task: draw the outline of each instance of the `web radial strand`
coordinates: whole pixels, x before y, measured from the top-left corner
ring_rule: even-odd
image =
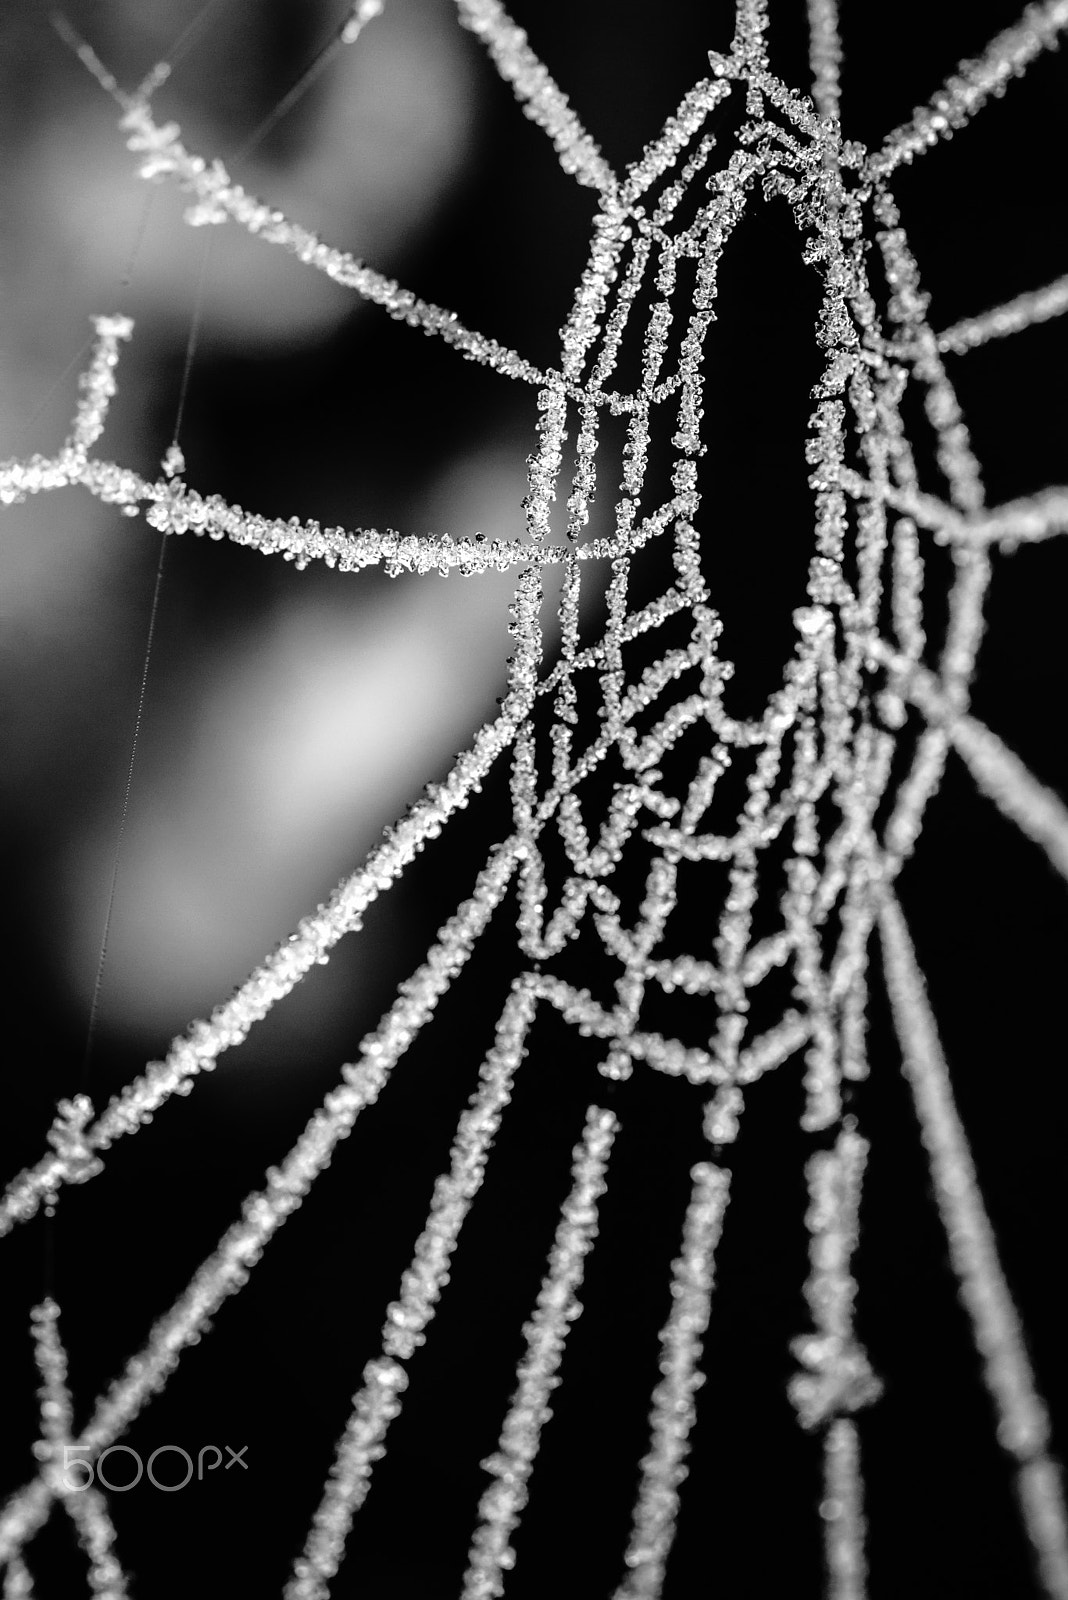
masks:
[[[879,918],[885,976],[902,1057],[930,1166],[933,1186],[962,1300],[970,1318],[984,1377],[998,1416],[998,1442],[1016,1464],[1016,1481],[1025,1528],[1035,1552],[1045,1594],[1052,1600],[1068,1600],[1068,1521],[1059,1473],[1049,1454],[1049,1423],[1045,1405],[1036,1389],[1018,1313],[1002,1269],[967,1138],[958,1114],[935,1022],[905,919],[895,898],[887,894]]]
[[[859,1204],[868,1144],[847,1124],[839,1132],[833,1150],[815,1153],[806,1165],[810,1204],[805,1218],[810,1235],[810,1273],[804,1289],[815,1331],[794,1341],[793,1348],[804,1369],[790,1382],[790,1395],[805,1429],[823,1429],[825,1497],[819,1510],[825,1525],[824,1541],[829,1600],[863,1600],[866,1591],[865,1528],[858,1439],[849,1415],[877,1399],[882,1389],[854,1332],[853,1309],[857,1288],[851,1265],[859,1237]]]
[[[1022,542],[1040,542],[1048,538],[1068,532],[1068,487],[1052,487],[1033,496],[1004,504],[982,517],[947,531],[952,541],[982,545],[999,543],[1010,550]]]
[[[77,1540],[87,1559],[90,1592],[100,1600],[127,1600],[126,1576],[114,1553],[115,1531],[104,1495],[90,1483],[75,1487],[65,1475],[85,1462],[74,1463],[68,1470],[65,1449],[73,1447],[73,1411],[69,1389],[67,1355],[59,1334],[59,1306],[50,1298],[33,1309],[31,1320],[35,1357],[41,1382],[39,1390],[42,1440],[36,1451],[52,1480],[53,1492],[58,1493],[74,1526]]]
[[[993,340],[1005,337],[1031,326],[1047,321],[1068,311],[1068,274],[1040,288],[1026,292],[977,316],[961,320],[938,336],[938,348],[944,352],[961,353]]]
[[[1052,867],[1068,881],[1068,807],[1053,790],[1039,781],[1016,754],[980,721],[968,714],[954,715],[945,702],[932,675],[914,667],[907,676],[905,686],[909,699],[933,722],[943,722],[950,742],[971,773],[978,789],[996,805],[1000,812],[1044,851]]]
[[[388,1309],[380,1356],[368,1363],[307,1541],[285,1591],[286,1600],[327,1600],[330,1581],[340,1566],[352,1521],[366,1499],[375,1462],[383,1455],[388,1426],[401,1409],[401,1396],[409,1381],[403,1365],[425,1341],[426,1330],[449,1278],[449,1268],[462,1227],[482,1182],[491,1145],[510,1095],[513,1078],[526,1050],[526,1038],[537,1000],[531,983],[518,979],[499,1020],[495,1043],[481,1070],[482,1084],[461,1117],[453,1147],[450,1168],[435,1184],[428,1220],[417,1243],[412,1263],[403,1275],[399,1297]]]
[[[918,269],[895,203],[886,190],[876,190],[874,209],[881,230],[878,237],[891,290],[891,311],[911,350],[914,376],[924,385],[924,407],[936,439],[938,463],[948,483],[954,506],[962,516],[981,516],[985,496],[981,476],[953,386],[948,378],[927,320],[928,296],[923,292]],[[949,617],[940,663],[943,687],[955,710],[963,709],[984,625],[983,606],[991,569],[983,552],[972,549],[955,557],[956,570],[949,601]],[[886,850],[893,870],[911,854],[922,825],[925,807],[942,780],[949,739],[942,728],[931,728],[920,737],[908,776],[901,787],[885,833]]]
[[[1068,26],[1068,0],[1047,0],[1026,7],[1019,22],[996,36],[979,59],[963,61],[955,72],[933,96],[929,104],[916,110],[911,120],[890,132],[879,151],[870,159],[871,174],[886,178],[897,166],[911,161],[967,123],[973,114],[993,95],[997,95],[1012,78],[1022,75],[1038,56],[1057,45],[1060,33]]]
[[[519,1363],[516,1388],[503,1425],[497,1451],[482,1464],[495,1480],[482,1497],[461,1600],[484,1600],[504,1594],[504,1574],[515,1562],[511,1541],[529,1497],[529,1481],[545,1424],[551,1418],[550,1395],[560,1382],[559,1370],[569,1329],[582,1309],[577,1293],[583,1277],[585,1259],[597,1235],[597,1200],[605,1190],[608,1159],[619,1123],[612,1113],[592,1105],[588,1110],[583,1137],[573,1152],[572,1189],[564,1205],[534,1314],[524,1329],[525,1351]]]
[[[129,150],[140,156],[139,175],[152,181],[170,177],[195,198],[185,220],[196,227],[234,220],[254,237],[282,247],[335,281],[383,308],[390,317],[439,337],[469,358],[517,380],[539,385],[545,382],[545,375],[513,351],[462,325],[453,313],[420,298],[346,252],[326,244],[307,229],[289,219],[232,182],[225,166],[219,161],[208,162],[184,149],[177,124],[156,125],[145,102],[134,102],[121,121]]]
[[[250,516],[218,499],[88,458],[105,420],[124,319],[103,319],[73,430],[60,454],[0,466],[0,501],[76,482],[167,532],[207,532],[294,560],[423,572],[522,566],[512,629],[516,645],[504,714],[478,736],[487,763],[514,749],[514,834],[492,856],[476,887],[299,1143],[97,1410],[90,1427],[99,1450],[163,1383],[212,1308],[233,1292],[434,1009],[519,868],[519,952],[539,962],[558,954],[587,916],[623,969],[612,1010],[548,972],[517,979],[385,1327],[380,1354],[367,1365],[289,1600],[323,1600],[408,1380],[405,1365],[427,1334],[539,1001],[608,1046],[608,1063],[719,1085],[707,1125],[713,1143],[734,1136],[743,1085],[808,1047],[806,1127],[826,1128],[840,1120],[839,1077],[863,1075],[866,978],[871,927],[955,745],[978,783],[1068,877],[1068,812],[988,730],[965,714],[988,575],[986,544],[1047,537],[1068,527],[1068,491],[1056,489],[988,512],[966,428],[941,358],[1068,308],[1067,278],[935,336],[912,255],[884,177],[960,125],[1055,39],[1068,18],[1067,0],[1034,5],[866,162],[837,139],[840,45],[836,0],[807,0],[816,109],[768,71],[766,0],[738,0],[732,57],[719,57],[618,186],[615,176],[499,0],[457,0],[458,10],[571,174],[602,197],[590,254],[563,336],[561,370],[544,372],[264,207],[148,117],[147,92],[121,100],[145,176],[173,177],[193,193],[192,224],[236,220],[473,359],[537,388],[541,418],[526,507],[533,544],[405,537]],[[795,621],[800,641],[784,687],[758,722],[736,723],[723,708],[724,668],[700,570],[695,462],[676,461],[674,500],[637,522],[657,404],[679,394],[675,448],[688,457],[701,450],[702,359],[721,252],[758,178],[788,187],[799,177],[812,209],[802,228],[828,265],[820,331],[829,352],[812,427],[821,572]],[[1051,1595],[1065,1594],[1065,1514],[1044,1424],[903,921],[892,898],[882,916],[887,981],[958,1274],[1016,1469],[1023,1514]],[[852,1332],[853,1254],[865,1146],[849,1123],[809,1165],[811,1270],[806,1292],[816,1331],[798,1343],[804,1371],[791,1388],[803,1422],[823,1433],[827,1564],[833,1600],[860,1600],[864,1587],[864,1512],[854,1411],[878,1388]],[[592,1107],[566,1202],[486,1496],[464,1595],[499,1595],[580,1283],[616,1122]],[[727,1175],[704,1164],[695,1179],[661,1347],[662,1366],[621,1600],[659,1594],[685,1465]],[[64,1103],[48,1137],[54,1152],[14,1186],[0,1215],[0,1232],[62,1186],[100,1171],[98,1154],[220,1055],[361,916],[358,894],[323,944],[320,912],[244,986],[249,1015],[221,1007],[94,1121],[88,1100]],[[585,527],[596,484],[599,407],[630,419],[616,536],[572,550],[548,542],[569,423],[580,428],[568,533]],[[655,764],[704,719],[723,767],[736,749],[755,751],[744,817],[697,833],[714,786],[707,770],[682,804],[659,792]],[[729,863],[730,885],[712,961],[654,959],[673,908],[679,860]],[[695,223],[672,235],[674,206],[703,170],[713,143],[708,134],[639,217],[630,208],[677,160],[733,79],[746,85],[750,126]],[[873,823],[887,784],[894,737],[874,734],[860,695],[874,662],[887,667],[887,706],[912,698],[929,719],[880,850]],[[470,751],[428,800],[399,854],[377,853],[364,866],[370,903],[479,784],[478,758]],[[710,1051],[641,1028],[647,982],[715,996],[722,1023]],[[922,528],[952,546],[957,570],[940,680],[924,671]],[[838,162],[872,186],[898,338],[884,337],[851,230],[864,220]],[[908,363],[923,389],[951,505],[922,493],[899,410]],[[645,809],[657,819],[643,837],[657,849],[636,928],[627,928],[606,879]],[[640,610],[628,593],[631,555],[675,522],[677,584]],[[794,824],[782,931],[753,942],[764,851]],[[648,269],[660,298],[649,310],[639,393],[605,392]],[[612,559],[607,628],[599,644],[578,648],[578,561]],[[687,650],[664,654],[633,683],[622,645],[689,606],[697,618]],[[56,1491],[43,1475],[0,1514],[0,1552],[17,1550],[48,1513]],[[746,1044],[750,991],[777,967],[789,971],[798,1007]],[[540,567],[565,566],[562,663],[542,669]],[[627,771],[599,831],[580,806],[581,782],[617,751]],[[604,733],[576,758],[572,743],[578,669],[600,684]],[[553,782],[544,795],[530,711],[538,694],[556,694]],[[555,816],[573,870],[551,913],[539,834]],[[691,668],[701,671],[700,691],[669,703],[652,731],[635,732],[638,715]],[[696,263],[697,291],[675,327],[676,269],[684,256]],[[891,561],[890,613],[900,652],[874,638]],[[857,595],[842,574],[851,550],[847,495],[856,506]],[[78,1530],[103,1548],[110,1536],[86,1499]],[[54,1441],[69,1434],[69,1397],[51,1410]],[[834,962],[825,959],[825,926],[842,901]],[[678,370],[661,377],[673,335],[683,336]],[[832,833],[816,817],[827,796],[842,816]],[[341,38],[379,8],[361,0]],[[846,467],[855,433],[864,475]],[[786,798],[775,796],[794,741]],[[66,1385],[51,1354],[51,1396]],[[850,368],[858,335],[867,365]]]
[[[383,0],[358,0],[351,9],[347,20],[335,28],[327,41],[289,89],[243,143],[239,151],[230,157],[231,163],[244,161],[264,140],[304,96],[344,46],[355,44],[368,23],[383,12]],[[150,96],[142,88],[134,98],[147,100]]]
[[[63,452],[55,457],[36,456],[0,463],[0,504],[19,504],[29,496],[76,484],[105,504],[118,506],[131,516],[142,510],[147,524],[162,533],[224,539],[268,556],[280,556],[302,570],[315,561],[342,572],[358,572],[370,566],[382,566],[391,577],[404,572],[446,574],[457,569],[464,576],[516,566],[563,564],[568,549],[556,543],[535,548],[525,541],[410,534],[367,528],[324,527],[317,521],[267,516],[249,511],[215,493],[202,493],[184,482],[177,484],[164,477],[153,480],[115,462],[99,459],[79,460]],[[605,551],[582,546],[579,559],[600,559]]]
[[[850,1418],[836,1418],[827,1430],[824,1446],[824,1500],[820,1510],[826,1525],[824,1545],[828,1582],[826,1592],[827,1600],[864,1600],[867,1593],[867,1565],[865,1557],[866,1525],[863,1498],[863,1482],[857,1426]]]
[[[766,68],[766,34],[768,23],[768,0],[737,0],[735,14],[735,34],[731,52],[740,66],[756,69]]]
[[[660,1370],[663,1375],[652,1396],[650,1449],[642,1461],[642,1473],[625,1562],[629,1572],[616,1591],[615,1600],[659,1600],[675,1529],[680,1487],[687,1474],[686,1460],[696,1414],[695,1397],[705,1380],[699,1369],[703,1335],[708,1325],[714,1280],[714,1263],[729,1192],[730,1175],[709,1162],[692,1168],[693,1188],[684,1223],[681,1253],[672,1266],[671,1285],[672,1307],[660,1337]],[[722,1136],[723,1129],[715,1125],[713,1131]]]
[[[1068,531],[1068,486],[1048,487],[1033,494],[968,516],[932,495],[921,492],[913,486],[877,485],[850,468],[843,468],[839,475],[840,487],[858,499],[878,499],[934,533],[936,542],[968,548],[1000,544],[1010,551],[1020,543],[1037,542]]]
[[[30,1318],[35,1360],[40,1381],[38,1392],[40,1407],[42,1446],[52,1447],[41,1454],[51,1456],[72,1437],[73,1415],[67,1379],[68,1364],[66,1352],[60,1340],[58,1328],[59,1306],[50,1297],[32,1309]]]
[[[566,98],[527,42],[527,35],[513,21],[498,0],[456,0],[461,23],[484,42],[500,75],[512,88],[525,114],[549,135],[564,171],[581,183],[611,197],[617,186],[615,176],[594,141],[582,126]]]
[[[515,724],[505,716],[486,726],[472,750],[433,793],[417,803],[357,873],[341,884],[335,894],[259,967],[207,1021],[195,1022],[162,1062],[155,1063],[110,1103],[69,1159],[64,1151],[47,1156],[10,1183],[0,1204],[0,1235],[35,1214],[43,1198],[56,1192],[64,1183],[85,1181],[101,1169],[91,1158],[123,1135],[137,1131],[173,1093],[183,1093],[199,1073],[213,1068],[220,1054],[244,1040],[250,1030],[347,932],[357,927],[367,906],[390,886],[427,840],[437,836],[446,817],[458,807],[512,737]],[[493,851],[475,886],[475,894],[441,932],[451,956],[468,951],[506,887],[515,863],[515,842],[510,840]],[[509,731],[498,749],[493,748],[504,729]],[[432,978],[426,993],[436,993]]]

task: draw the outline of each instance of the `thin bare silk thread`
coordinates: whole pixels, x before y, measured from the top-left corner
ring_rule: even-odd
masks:
[[[138,745],[143,720],[149,672],[158,616],[167,544],[165,535],[161,540],[155,575],[133,732],[120,817],[113,859],[104,924],[93,987],[79,1086],[80,1092],[86,1092],[90,1078],[92,1052],[100,1011],[104,975],[115,905],[123,844],[128,820]],[[213,236],[208,234],[204,241],[196,292],[186,346],[172,438],[172,450],[176,450],[185,410],[192,368],[196,353],[202,316],[207,270]],[[147,226],[148,212],[146,208],[122,284],[128,284]]]
[[[199,341],[208,266],[212,248],[213,234],[208,232],[204,240],[196,291],[187,340],[171,444],[172,449],[177,449],[186,405],[191,374]]]
[[[282,97],[230,159],[230,164],[236,164],[245,160],[300,100],[349,40],[352,21],[350,16],[334,28],[295,83]]]

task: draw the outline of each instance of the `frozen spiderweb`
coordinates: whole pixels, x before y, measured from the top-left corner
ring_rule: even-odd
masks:
[[[497,715],[356,871],[215,1010],[99,1112],[84,1095],[61,1104],[41,1159],[9,1184],[0,1211],[5,1232],[101,1171],[110,1150],[209,1070],[350,931],[501,763],[510,763],[511,812],[464,899],[307,1127],[78,1431],[79,1454],[90,1461],[122,1435],[254,1266],[432,1016],[509,893],[516,896],[514,980],[418,1240],[352,1405],[318,1509],[285,1591],[289,1600],[326,1596],[443,1291],[539,1010],[600,1043],[606,1079],[653,1071],[705,1088],[707,1157],[693,1166],[629,1539],[616,1600],[661,1594],[684,1479],[730,1180],[725,1156],[738,1136],[748,1087],[769,1072],[801,1070],[806,1098],[810,1328],[797,1338],[791,1396],[801,1426],[823,1437],[826,1593],[851,1600],[867,1591],[859,1413],[881,1393],[852,1319],[867,1142],[843,1104],[843,1087],[866,1076],[865,1023],[874,938],[962,1303],[968,1313],[1044,1594],[1068,1598],[1068,1523],[1045,1412],[998,1255],[896,885],[951,756],[1068,878],[1068,809],[967,709],[993,550],[1068,532],[1068,486],[991,509],[943,359],[1068,310],[1066,277],[939,332],[891,191],[896,170],[968,122],[1068,26],[1068,0],[1033,5],[875,150],[844,137],[838,118],[840,50],[835,0],[809,0],[813,98],[792,89],[768,70],[764,0],[739,0],[734,38],[631,167],[615,173],[498,0],[457,0],[460,22],[481,40],[524,111],[551,139],[565,171],[597,197],[590,249],[554,368],[544,370],[287,219],[183,144],[178,126],[155,121],[149,100],[161,70],[123,101],[122,129],[144,177],[183,187],[191,225],[236,223],[471,359],[536,390],[540,415],[520,540],[420,536],[256,516],[188,484],[176,446],[154,482],[97,454],[129,319],[102,315],[71,433],[60,452],[0,467],[2,501],[75,484],[167,534],[190,532],[345,571],[516,572],[507,690]],[[794,651],[760,717],[736,719],[697,530],[705,350],[724,247],[758,196],[786,204],[823,291],[817,338],[823,364],[806,447],[816,511],[807,589],[794,613]],[[503,1593],[597,1225],[621,1114],[591,1104],[573,1156],[572,1175],[477,1515],[462,1592],[466,1600]],[[40,1471],[0,1512],[6,1596],[31,1594],[32,1541],[58,1504],[71,1516],[97,1596],[126,1593],[105,1495],[71,1490],[58,1465],[74,1431],[57,1306],[49,1300],[33,1313],[42,1402]],[[697,951],[674,948],[680,882],[701,862],[725,863],[728,887],[713,935]],[[712,996],[718,1020],[710,1039],[655,1031],[642,1016],[649,993]],[[928,545],[949,546],[955,563],[944,641],[928,645],[921,602]],[[557,970],[569,943],[593,930],[616,973],[614,999],[601,999]],[[902,406],[906,391],[922,396],[946,495],[922,489]],[[762,866],[773,846],[786,847],[778,932],[754,936]],[[634,600],[636,559],[656,543],[671,548],[671,579],[650,599]],[[540,624],[545,568],[560,573],[560,649],[549,657]],[[615,879],[641,846],[646,876],[638,919],[629,925]],[[595,643],[580,641],[581,592],[604,571],[604,624]],[[745,103],[736,145],[724,160],[707,123],[728,98]],[[584,538],[597,485],[622,490],[610,537]],[[756,1029],[762,984],[777,971],[791,974],[792,1004]],[[671,493],[654,504],[650,451],[670,437]],[[745,802],[732,821],[717,796],[729,768],[744,773]],[[910,710],[925,719],[901,780],[890,781]],[[585,803],[590,778],[614,766],[623,773],[598,813]],[[641,344],[640,381],[613,388],[622,349]],[[667,783],[661,768],[682,748],[695,752],[684,786]],[[598,700],[599,733],[580,746],[579,698]],[[338,35],[350,45],[380,6],[364,0]],[[889,290],[888,313],[878,311],[866,243]],[[622,460],[610,460],[605,419],[623,421]],[[680,618],[685,642],[655,653],[658,634]],[[627,648],[643,638],[654,657],[632,674]],[[549,838],[567,861],[562,873],[549,866]],[[577,464],[564,481],[569,433]],[[548,722],[550,759],[535,733]]]

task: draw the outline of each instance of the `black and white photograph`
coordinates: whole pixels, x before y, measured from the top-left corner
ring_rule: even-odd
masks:
[[[1068,1600],[1068,0],[661,0],[5,0],[0,10],[0,597],[6,1098],[0,1139],[0,1600]]]

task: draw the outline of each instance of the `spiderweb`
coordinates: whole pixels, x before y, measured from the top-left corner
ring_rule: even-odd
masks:
[[[1044,1594],[1068,1597],[1068,1524],[1045,1412],[1001,1265],[907,922],[894,889],[951,757],[1068,878],[1068,810],[968,708],[993,552],[1068,531],[1068,487],[990,507],[944,359],[1068,310],[1068,278],[938,332],[892,192],[896,172],[968,122],[1068,26],[1067,0],[1032,6],[874,150],[844,136],[838,120],[840,47],[834,0],[810,0],[812,100],[769,70],[762,0],[739,0],[734,39],[626,172],[616,174],[497,0],[457,0],[460,23],[479,37],[527,116],[550,138],[565,172],[597,197],[592,240],[554,369],[543,369],[290,221],[195,153],[150,108],[163,68],[123,102],[122,128],[144,178],[181,185],[194,227],[235,223],[499,375],[536,391],[539,415],[520,540],[436,537],[259,517],[190,485],[176,445],[153,481],[97,453],[131,321],[101,315],[72,430],[60,452],[0,467],[0,500],[76,485],[166,534],[193,533],[341,571],[516,573],[507,686],[498,714],[350,877],[217,1008],[99,1112],[85,1095],[61,1103],[42,1157],[8,1185],[0,1210],[4,1233],[101,1172],[113,1148],[195,1084],[328,954],[502,768],[511,804],[470,890],[303,1133],[76,1432],[54,1300],[33,1312],[42,1401],[40,1472],[0,1512],[6,1595],[30,1594],[34,1538],[59,1503],[72,1519],[97,1595],[126,1593],[106,1495],[65,1481],[62,1451],[74,1441],[90,1463],[123,1435],[251,1271],[426,1026],[482,940],[511,941],[511,986],[426,1219],[353,1401],[313,1523],[285,1590],[289,1600],[326,1596],[386,1446],[484,1178],[538,1018],[550,1014],[576,1039],[595,1042],[605,1092],[587,1108],[553,1240],[475,1521],[462,1595],[502,1594],[588,1264],[625,1107],[613,1086],[639,1073],[682,1079],[702,1093],[704,1156],[692,1166],[629,1538],[620,1563],[619,1600],[661,1594],[687,1470],[735,1146],[751,1086],[773,1073],[801,1073],[805,1104],[809,1328],[796,1338],[790,1396],[800,1426],[822,1441],[825,1585],[837,1600],[867,1592],[860,1414],[883,1389],[853,1324],[867,1142],[852,1108],[852,1086],[866,1078],[869,984],[882,978],[949,1248]],[[723,625],[701,558],[699,482],[706,352],[723,252],[748,213],[763,202],[788,207],[805,261],[820,275],[819,376],[805,449],[816,510],[807,585],[793,614],[793,650],[760,715],[734,716]],[[921,593],[933,547],[953,557],[945,637],[927,640]],[[920,402],[945,491],[922,487],[911,407]],[[548,650],[542,630],[546,574],[559,577],[559,649]],[[619,486],[611,536],[588,537],[591,502]],[[362,0],[337,38],[350,46],[381,7]],[[725,158],[709,123],[730,103],[738,122]],[[715,1024],[698,1036],[682,997],[707,1001]],[[679,906],[701,884],[703,941]],[[587,639],[591,584],[603,609]]]

